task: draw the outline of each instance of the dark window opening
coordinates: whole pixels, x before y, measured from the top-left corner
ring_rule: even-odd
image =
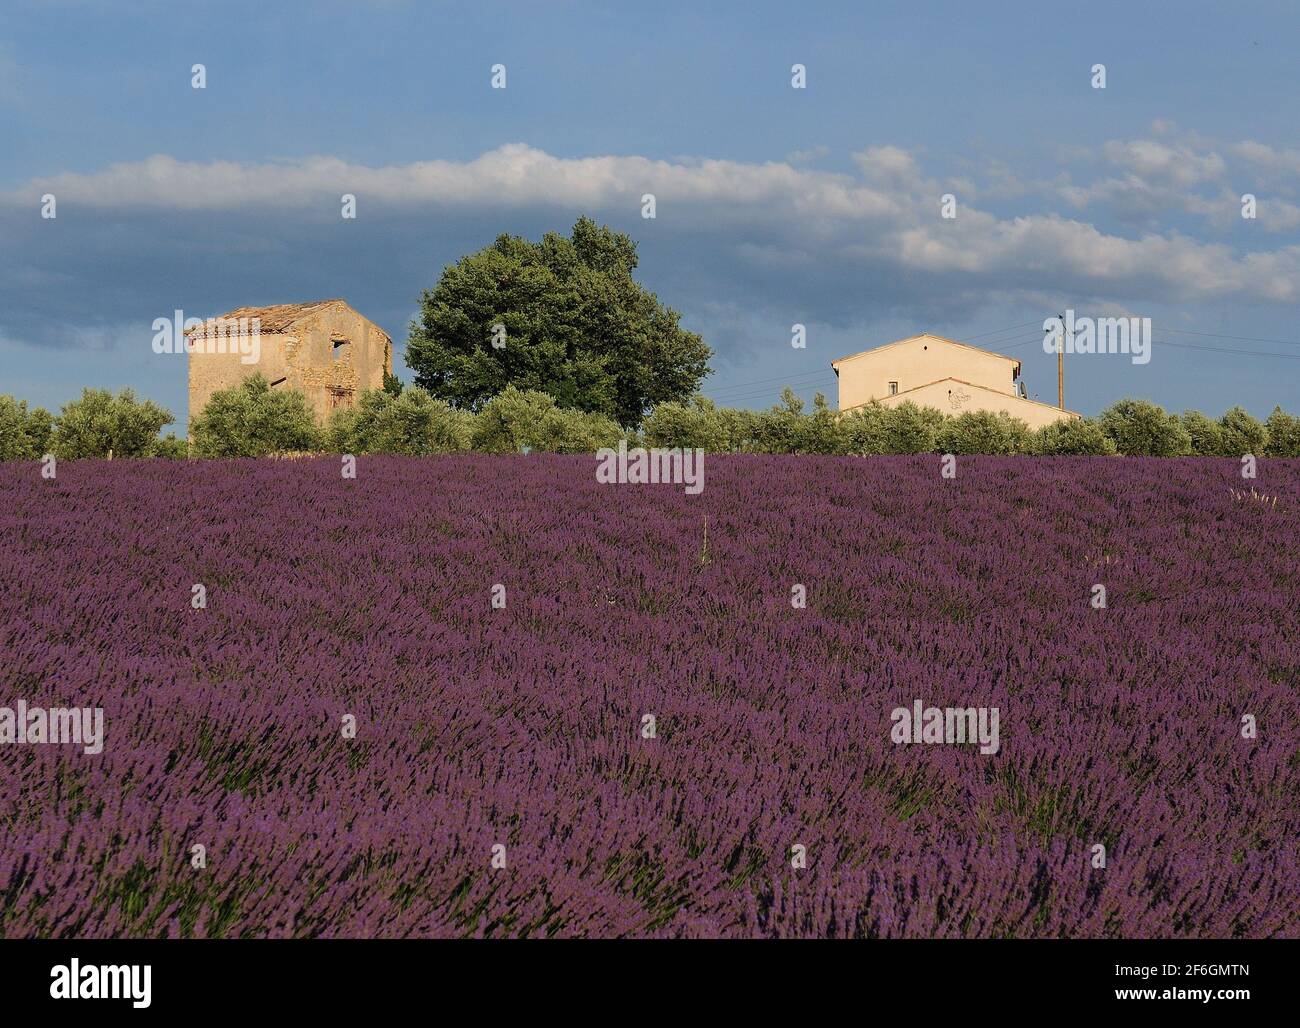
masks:
[[[898,392],[898,382],[889,382],[889,395],[896,395]]]
[[[350,351],[350,341],[342,339],[332,339],[333,351],[333,358],[336,362],[342,360]]]

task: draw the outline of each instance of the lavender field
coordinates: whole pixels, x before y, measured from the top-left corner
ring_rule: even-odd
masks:
[[[1235,460],[961,458],[956,480],[941,479],[938,458],[709,457],[701,496],[670,485],[598,485],[592,457],[360,458],[356,481],[341,479],[338,461],[64,462],[49,482],[35,463],[0,466],[0,707],[103,707],[103,751],[15,742],[0,747],[0,936],[466,936],[1165,937],[1300,936],[1300,462],[1262,462],[1254,486],[1271,500],[1243,499]],[[890,711],[914,704],[999,708],[1001,746],[894,744]],[[1091,605],[1095,584],[1106,586],[1107,607]]]

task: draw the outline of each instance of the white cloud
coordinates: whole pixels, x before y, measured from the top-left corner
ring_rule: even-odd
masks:
[[[1223,158],[1216,153],[1199,154],[1186,145],[1173,145],[1152,140],[1108,141],[1103,148],[1103,154],[1112,165],[1130,171],[1142,183],[1162,182],[1186,188],[1205,181],[1221,181],[1227,168]]]
[[[1265,170],[1283,172],[1294,175],[1300,175],[1300,149],[1276,149],[1267,145],[1253,141],[1243,141],[1230,146],[1230,151],[1246,163]]]
[[[806,149],[792,151],[785,156],[785,162],[794,165],[802,165],[815,162],[829,155],[829,148],[823,145],[819,145]]]
[[[223,210],[255,205],[302,208],[351,191],[362,201],[401,205],[604,205],[655,191],[677,203],[780,204],[818,207],[836,215],[871,214],[888,205],[885,199],[847,177],[797,169],[787,163],[750,164],[724,160],[666,161],[634,156],[560,158],[523,144],[508,144],[467,162],[435,161],[372,167],[323,156],[259,164],[185,162],[160,154],[139,162],[118,164],[90,174],[67,173],[33,181],[19,192],[25,198],[45,190],[75,203],[112,208],[128,207],[191,210]]]
[[[1192,133],[1182,133],[1178,138],[1106,141],[1095,153],[1077,147],[1069,152],[1076,174],[1087,169],[1090,157],[1099,159],[1110,173],[1084,183],[1076,182],[1067,171],[1053,181],[1025,182],[1024,195],[1061,199],[1075,212],[1091,211],[1149,231],[1171,223],[1181,214],[1203,219],[1220,234],[1241,226],[1241,195],[1248,192],[1257,195],[1259,213],[1252,226],[1265,233],[1286,233],[1300,226],[1300,207],[1287,198],[1297,194],[1296,176],[1300,171],[1300,150],[1280,150],[1252,141],[1218,145]],[[985,184],[978,194],[989,198],[1015,194]],[[1174,126],[1162,125],[1160,135],[1173,136]]]
[[[164,213],[172,224],[208,211],[218,213],[232,238],[251,217],[272,238],[271,227],[337,220],[340,194],[356,193],[360,214],[411,220],[462,217],[501,223],[500,212],[581,211],[627,225],[639,216],[641,194],[656,193],[658,212],[653,234],[661,243],[677,237],[686,264],[712,255],[715,270],[748,280],[759,296],[774,285],[794,296],[815,288],[848,291],[856,279],[884,293],[902,282],[918,305],[935,296],[1035,298],[1047,290],[1117,303],[1240,299],[1292,303],[1300,298],[1300,246],[1242,250],[1150,223],[1171,209],[1222,223],[1240,214],[1223,156],[1178,140],[1107,143],[1100,151],[1105,163],[1123,173],[1080,186],[1058,178],[1037,184],[1043,196],[1082,211],[1098,203],[1137,214],[1142,232],[1124,236],[1054,211],[1000,214],[979,207],[981,169],[960,178],[924,175],[916,155],[895,146],[874,146],[852,156],[856,174],[828,172],[784,162],[751,163],[708,159],[657,160],[639,156],[560,157],[524,144],[508,144],[467,161],[438,160],[372,167],[324,156],[259,163],[181,161],[164,154],[86,174],[66,173],[34,181],[0,199],[27,211],[43,191],[60,197],[60,223],[81,209]],[[1300,210],[1282,201],[1261,199],[1260,227],[1276,232],[1300,223]],[[984,179],[994,196],[1033,191],[1005,166],[993,161]],[[958,219],[940,218],[939,196],[960,182]],[[1235,157],[1245,145],[1254,161],[1285,162],[1285,154],[1242,143],[1224,150]]]
[[[868,181],[887,184],[916,183],[920,177],[914,157],[903,149],[890,145],[869,148],[854,155],[854,161]]]

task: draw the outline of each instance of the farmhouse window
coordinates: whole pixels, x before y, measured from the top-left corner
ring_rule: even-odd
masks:
[[[894,381],[889,382],[889,395],[896,395],[898,392],[898,382]]]

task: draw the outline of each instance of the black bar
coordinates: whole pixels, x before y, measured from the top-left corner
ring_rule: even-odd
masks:
[[[1218,1022],[1291,1007],[1300,940],[1110,940],[707,941],[157,940],[0,941],[0,991],[7,1011],[80,1017],[113,1011],[131,1017],[181,1017],[247,1013],[341,1016],[424,1006],[450,1013],[452,1003],[485,1016],[509,1011],[606,1014],[671,1004],[675,1019],[690,1014],[689,996],[700,995],[734,1010],[762,1010],[777,1000],[815,1006],[840,998],[859,1011],[897,1009],[999,1016],[1007,1013],[1068,1014],[1123,1010],[1202,1015]],[[53,998],[51,990],[69,982],[75,959],[80,982],[128,982],[114,971],[107,980],[89,968],[137,966],[139,987],[148,965],[148,1007],[138,1008],[132,999]]]

